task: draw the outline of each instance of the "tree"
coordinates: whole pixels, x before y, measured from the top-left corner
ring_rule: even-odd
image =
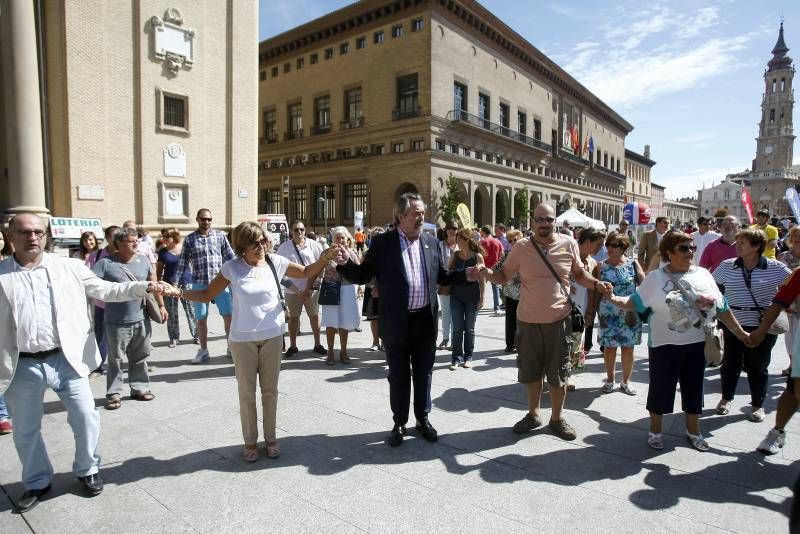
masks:
[[[529,208],[529,192],[526,184],[522,190],[517,191],[514,198],[514,211],[516,218],[517,228],[524,229],[528,228]]]
[[[452,220],[457,220],[457,207],[460,202],[460,186],[459,181],[451,172],[445,184],[445,190],[440,199],[440,213],[445,223]]]

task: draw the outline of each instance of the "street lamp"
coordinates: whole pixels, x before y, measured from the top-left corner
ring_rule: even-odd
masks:
[[[328,235],[327,223],[326,210],[326,201],[325,197],[318,197],[317,200],[318,204],[321,208],[321,212],[324,220],[325,232],[325,237],[327,241]]]

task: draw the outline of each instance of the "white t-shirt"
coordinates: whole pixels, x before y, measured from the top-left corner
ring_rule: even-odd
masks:
[[[313,240],[305,238],[303,245],[295,247],[291,239],[287,240],[278,247],[277,254],[285,258],[294,263],[301,265],[309,266],[319,260],[323,252],[323,246]],[[305,290],[307,285],[307,278],[289,278],[292,283],[292,287],[284,289],[284,292],[289,293],[297,294]],[[302,256],[302,260],[297,254],[298,249]]]
[[[722,236],[718,233],[713,231],[707,231],[704,235],[697,231],[691,234],[695,246],[697,246],[697,250],[693,256],[699,261],[707,245]]]
[[[682,292],[676,288],[669,273],[665,271],[665,267],[650,272],[631,297],[634,301],[637,311],[644,312],[649,308],[652,312],[649,317],[650,331],[648,345],[655,347],[666,345],[685,345],[705,341],[703,322],[713,322],[717,312],[722,312],[728,309],[727,303],[716,284],[711,274],[704,268],[692,266],[688,272],[679,274],[671,273],[691,297],[700,304],[700,308],[706,312],[705,319],[699,315],[692,304],[685,299]]]
[[[223,264],[221,273],[230,283],[233,304],[232,317],[229,339],[235,342],[259,341],[283,335],[285,331],[285,318],[274,276],[269,266],[253,267],[247,264],[243,258],[238,257]],[[279,280],[283,277],[290,261],[276,254],[269,254]]]

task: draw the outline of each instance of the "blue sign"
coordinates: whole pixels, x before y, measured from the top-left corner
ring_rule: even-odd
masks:
[[[786,198],[789,205],[797,221],[800,221],[800,199],[798,193],[795,188],[791,187],[786,189]]]

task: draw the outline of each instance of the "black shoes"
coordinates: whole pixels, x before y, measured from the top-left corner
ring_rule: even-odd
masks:
[[[289,347],[291,348],[287,349],[283,356],[285,358],[290,358],[299,352],[299,351],[297,347]]]
[[[23,513],[28,511],[35,507],[40,501],[42,496],[43,496],[51,490],[51,485],[48,484],[46,487],[41,489],[27,490],[23,493],[17,504],[17,508],[20,513]]]
[[[397,447],[402,444],[403,438],[406,434],[406,427],[402,425],[395,424],[390,433],[388,438],[388,442],[389,446],[393,447]]]
[[[87,492],[91,496],[95,496],[100,494],[103,490],[103,482],[98,472],[93,474],[78,478],[83,484]]]
[[[427,417],[422,420],[418,420],[415,427],[426,440],[430,442],[436,442],[438,439],[438,434],[435,428],[432,426]]]

